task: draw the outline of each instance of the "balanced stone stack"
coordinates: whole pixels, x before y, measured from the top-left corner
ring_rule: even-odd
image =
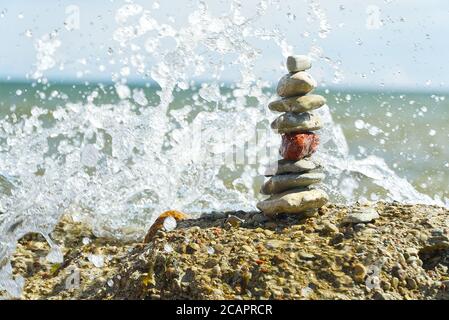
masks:
[[[278,82],[277,93],[282,99],[269,103],[269,110],[282,113],[271,125],[272,129],[282,135],[282,144],[279,151],[283,159],[269,167],[265,175],[269,178],[261,188],[261,193],[271,197],[258,203],[257,207],[265,214],[269,216],[274,216],[281,213],[290,214],[301,214],[307,216],[313,214],[328,201],[328,195],[322,190],[312,187],[312,185],[321,182],[325,177],[322,171],[322,166],[315,160],[311,159],[311,155],[316,151],[319,143],[319,136],[314,132],[322,127],[322,122],[319,116],[311,111],[322,107],[326,102],[325,98],[319,95],[309,94],[317,85],[316,81],[305,71],[311,68],[311,59],[306,55],[288,56],[287,63],[287,68],[290,73],[286,75]]]

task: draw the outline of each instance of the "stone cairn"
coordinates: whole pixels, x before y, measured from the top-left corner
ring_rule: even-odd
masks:
[[[328,195],[322,190],[310,187],[312,185],[321,182],[325,177],[321,170],[323,166],[315,160],[311,159],[311,155],[316,151],[319,143],[319,136],[313,132],[322,128],[322,122],[319,116],[310,112],[323,106],[326,102],[325,98],[319,95],[309,94],[317,85],[316,81],[305,71],[311,68],[311,59],[305,55],[288,56],[287,63],[288,74],[281,78],[278,84],[277,93],[282,99],[269,103],[269,109],[275,112],[283,112],[271,125],[271,129],[282,135],[282,144],[279,151],[282,159],[268,168],[265,176],[269,178],[261,188],[261,193],[271,197],[256,204],[259,209],[268,216],[275,216],[280,213],[289,214],[297,214],[307,216],[313,215],[318,209],[328,202]]]

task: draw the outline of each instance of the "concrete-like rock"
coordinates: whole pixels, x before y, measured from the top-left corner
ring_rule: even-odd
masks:
[[[258,203],[256,207],[265,214],[269,216],[275,215],[280,213],[293,214],[300,214],[309,210],[319,208],[328,202],[328,195],[324,191],[317,189],[295,189],[280,194],[274,195],[269,198]]]
[[[319,136],[313,133],[295,133],[291,134],[286,134],[282,135],[282,143],[279,151],[281,156],[286,160],[295,161],[302,159],[311,155],[317,150],[319,143]]]
[[[325,177],[324,173],[318,172],[310,172],[308,173],[296,173],[281,175],[277,175],[272,177],[265,182],[261,189],[261,193],[267,195],[278,194],[285,191],[296,188],[305,187],[309,186],[309,185],[321,182]]]
[[[343,223],[350,224],[367,223],[379,218],[379,214],[378,213],[374,208],[368,207],[366,208],[360,208],[351,212],[343,219]]]
[[[317,86],[317,82],[306,72],[298,72],[293,74],[288,74],[281,78],[278,84],[277,89],[277,94],[282,97],[291,97],[305,95],[313,90]]]
[[[267,167],[265,172],[265,176],[271,176],[290,173],[302,173],[309,172],[313,170],[322,168],[322,165],[316,160],[311,159],[302,159],[297,161],[285,160],[283,159],[271,164]]]
[[[288,56],[286,65],[289,72],[292,73],[303,71],[310,69],[312,66],[312,62],[310,57],[303,55],[294,55],[289,57]]]
[[[307,112],[303,113],[296,113],[288,112],[281,115],[271,123],[271,128],[280,134],[285,133],[306,132],[318,130],[322,128],[322,122],[320,117],[316,114]]]
[[[235,211],[211,219],[207,214],[199,218],[179,221],[179,227],[171,232],[158,232],[147,246],[138,241],[127,241],[94,235],[91,226],[75,221],[69,216],[63,217],[52,233],[52,238],[64,249],[65,263],[56,265],[42,258],[49,250],[48,244],[42,236],[30,233],[20,240],[11,261],[15,276],[22,276],[25,280],[21,300],[80,300],[161,299],[166,300],[189,299],[274,299],[291,300],[300,299],[329,300],[344,299],[369,300],[378,298],[379,293],[392,299],[449,300],[449,284],[447,266],[449,251],[440,245],[449,235],[447,220],[449,210],[442,207],[381,202],[362,206],[371,206],[379,212],[380,217],[376,222],[375,233],[353,234],[350,227],[342,226],[338,233],[324,233],[318,228],[327,221],[339,227],[351,206],[330,204],[321,209],[319,217],[304,220],[305,213],[289,215],[275,221],[257,211],[244,213]],[[82,280],[76,290],[67,290],[65,283],[74,270],[81,270]],[[100,254],[108,258],[103,268],[96,268],[86,261],[89,253]],[[230,214],[246,220],[241,228],[227,228],[227,219]],[[412,263],[405,261],[402,254],[410,253],[416,260]],[[245,224],[257,218],[266,218],[255,226]],[[84,237],[92,239],[88,245],[79,240]],[[338,245],[329,245],[334,238],[339,236]],[[377,285],[377,279],[381,288],[370,289],[369,284]],[[252,248],[250,253],[243,249],[244,245]],[[426,237],[437,237],[427,244]],[[199,250],[193,252],[190,243],[198,243],[192,247]],[[248,271],[253,275],[248,283]],[[245,282],[245,291],[239,286]],[[276,285],[276,294],[270,289]],[[374,230],[368,226],[365,230]]]
[[[326,100],[323,96],[311,94],[311,95],[296,97],[287,98],[271,102],[268,106],[270,110],[278,112],[293,112],[298,113],[311,111],[319,108],[326,104]]]

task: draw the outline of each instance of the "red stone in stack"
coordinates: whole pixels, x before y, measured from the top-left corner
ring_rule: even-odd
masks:
[[[309,132],[307,133],[291,133],[282,135],[282,143],[279,152],[282,157],[287,160],[291,160],[296,161],[302,159],[311,155],[317,150],[319,143],[319,135]]]

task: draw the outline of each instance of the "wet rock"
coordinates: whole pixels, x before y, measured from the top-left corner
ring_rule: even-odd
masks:
[[[343,219],[343,223],[350,224],[368,223],[374,220],[379,218],[379,215],[375,208],[368,207],[366,208],[353,209],[351,213],[350,213]]]
[[[263,223],[267,221],[268,221],[268,219],[265,215],[259,214],[253,216],[253,221],[256,223]]]
[[[317,150],[319,143],[319,136],[313,133],[295,133],[291,134],[286,134],[282,135],[282,143],[280,149],[280,155],[286,160],[295,161],[300,160],[313,154]]]
[[[409,289],[413,290],[417,288],[417,284],[415,280],[414,279],[409,277],[409,278],[406,279],[407,285]]]
[[[222,273],[221,269],[219,265],[215,265],[214,267],[213,265],[212,271],[212,275],[217,277],[221,277]]]
[[[218,260],[216,258],[212,258],[208,260],[205,265],[206,268],[211,268],[215,267],[218,263]]]
[[[328,233],[334,234],[339,232],[339,228],[334,224],[328,221],[324,221],[323,223],[324,231]]]
[[[274,195],[267,199],[258,203],[257,206],[263,213],[269,216],[281,213],[294,214],[299,214],[307,211],[311,209],[319,208],[328,202],[328,195],[323,191],[318,189],[312,190],[300,190],[292,190],[276,195]]]
[[[298,258],[301,260],[307,260],[305,261],[315,260],[316,258],[316,256],[310,253],[309,253],[302,251],[298,253]]]
[[[338,244],[342,243],[345,237],[343,233],[339,232],[340,233],[335,234],[335,236],[331,239],[330,244],[334,245],[338,245]]]
[[[384,292],[376,291],[373,295],[373,299],[376,300],[393,300],[396,298],[390,294]]]
[[[320,117],[316,114],[307,112],[303,113],[298,113],[288,112],[283,114],[273,121],[271,125],[272,129],[279,133],[301,133],[313,131],[318,130],[322,128],[322,122]]]
[[[323,96],[310,94],[312,95],[306,95],[306,96],[286,98],[284,99],[274,101],[269,104],[269,109],[276,112],[290,112],[297,113],[308,112],[319,108],[326,104],[326,100]]]
[[[229,215],[225,223],[229,223],[232,227],[237,227],[241,226],[242,222],[243,224],[245,220],[242,219],[234,215]]]
[[[181,222],[176,230],[161,233],[150,245],[96,237],[84,226],[81,233],[74,221],[58,226],[52,237],[66,249],[67,266],[60,266],[60,272],[47,275],[53,264],[39,259],[45,256],[48,246],[43,238],[26,238],[19,242],[12,263],[15,274],[26,277],[23,299],[233,299],[237,294],[243,299],[277,298],[282,299],[299,299],[303,288],[308,288],[308,299],[443,299],[449,299],[449,290],[447,250],[435,248],[425,253],[421,251],[427,243],[418,236],[424,234],[434,237],[444,237],[447,233],[447,218],[449,211],[431,206],[408,206],[380,203],[375,206],[380,215],[375,227],[376,233],[353,236],[346,232],[353,225],[341,226],[345,233],[336,233],[335,238],[343,242],[333,246],[329,245],[329,238],[322,235],[324,223],[338,224],[351,208],[334,204],[327,205],[318,219],[302,219],[295,216],[280,217],[277,221],[264,222],[257,228],[231,228],[225,231],[222,227],[225,218],[218,222],[203,218]],[[355,279],[356,264],[361,264],[366,268],[376,262],[382,265],[382,273],[378,276],[379,284],[369,279],[370,271],[363,281],[369,280],[375,287],[371,289]],[[65,290],[64,283],[71,267],[82,268],[82,280],[78,290]],[[102,254],[107,262],[103,268],[93,268],[85,257],[87,253]],[[232,215],[245,218],[246,222],[256,216],[265,216],[259,213],[226,212],[226,217]],[[408,264],[409,259],[417,259],[416,252],[421,257],[431,260],[438,259],[435,263],[426,262],[423,268],[414,260],[412,265]],[[188,255],[181,247],[186,247],[193,241],[198,244],[199,249]],[[432,224],[421,222],[428,216],[433,216]],[[168,243],[174,250],[169,253],[163,251]],[[88,236],[92,241],[87,245],[80,240]],[[34,270],[29,274],[29,265],[34,261]],[[245,250],[242,245],[251,246],[252,252]],[[207,251],[208,246],[216,250],[211,254]],[[232,278],[236,270],[240,270],[236,279]],[[113,286],[107,284],[108,279],[113,279]],[[368,223],[365,230],[373,230]]]
[[[406,276],[406,272],[398,265],[399,266],[394,266],[392,269],[392,275],[399,280],[404,280]]]
[[[312,66],[312,62],[311,58],[305,55],[295,55],[287,57],[287,61],[286,64],[287,68],[290,73],[294,73],[307,70],[311,68]]]
[[[419,250],[416,248],[407,248],[406,251],[407,256],[410,257],[414,256],[417,257],[419,253]]]
[[[399,285],[399,279],[397,277],[393,277],[391,281],[391,284],[394,289],[397,289]]]
[[[443,230],[439,229],[434,229],[432,230],[431,231],[431,235],[427,240],[427,249],[433,250],[436,249],[449,249],[449,237]],[[422,251],[426,251],[425,247]]]
[[[195,252],[200,250],[200,246],[196,243],[190,243],[187,247],[187,248],[186,252],[190,254],[195,253]]]
[[[366,229],[366,225],[363,223],[357,223],[359,224],[355,224],[354,227],[354,231],[358,232],[360,231],[364,231],[362,230]]]
[[[281,78],[278,84],[277,90],[277,94],[282,97],[291,97],[296,96],[305,95],[311,91],[317,86],[317,82],[307,73],[303,71],[292,74],[288,74]]]
[[[292,173],[303,173],[308,172],[322,168],[321,164],[316,160],[313,160],[309,158],[303,159],[296,161],[286,160],[282,159],[275,163],[270,164],[267,168],[265,172],[265,176],[271,176]]]

